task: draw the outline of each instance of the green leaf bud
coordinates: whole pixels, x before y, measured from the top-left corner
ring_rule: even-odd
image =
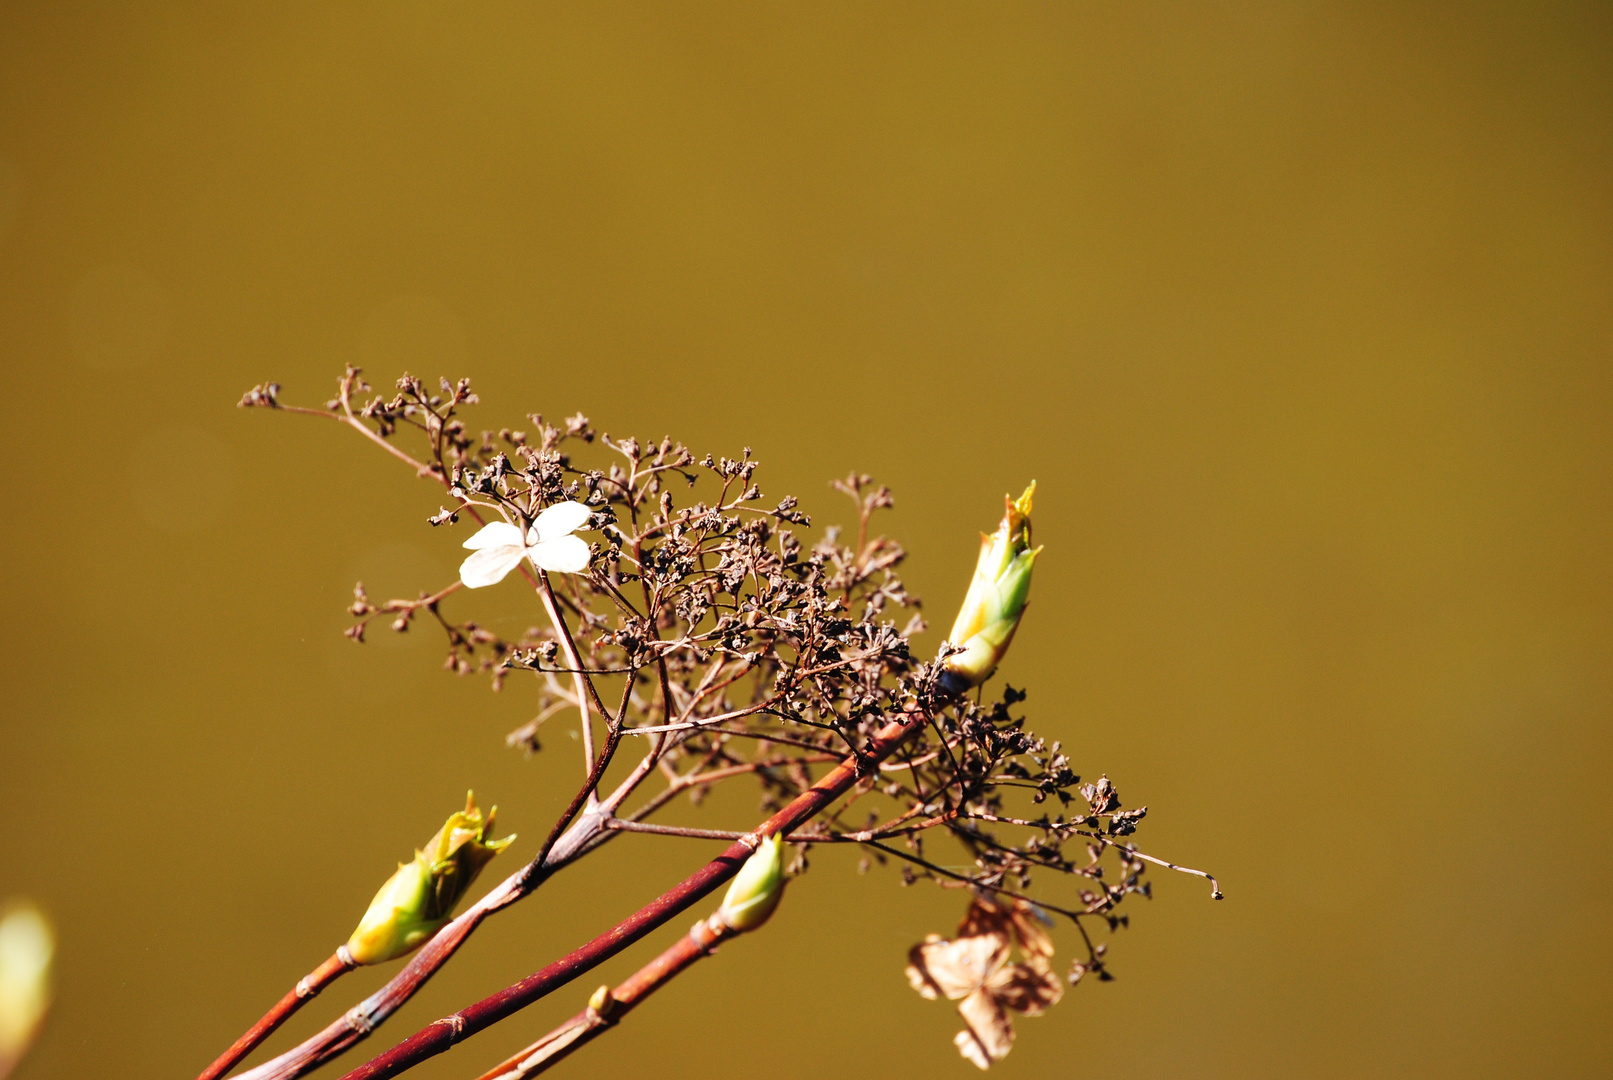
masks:
[[[516,838],[512,835],[500,840],[490,840],[497,808],[493,807],[484,818],[469,792],[465,810],[451,815],[436,835],[407,863],[402,864],[377,893],[346,946],[354,961],[360,964],[378,964],[408,954],[435,934],[453,916],[453,911],[485,865]]]
[[[1006,653],[1027,605],[1033,566],[1041,548],[1030,548],[1031,530],[1029,517],[1036,484],[1032,482],[1018,499],[1007,499],[1003,520],[994,534],[982,536],[982,545],[975,573],[948,640],[963,650],[946,657],[944,667],[973,688],[990,676]]]
[[[596,1016],[603,1018],[608,1018],[614,1014],[619,1004],[608,985],[600,985],[591,996],[588,1003],[588,1010]]]
[[[748,932],[764,924],[776,908],[785,884],[782,843],[776,836],[765,837],[740,870],[731,884],[717,913],[717,918],[736,932]]]

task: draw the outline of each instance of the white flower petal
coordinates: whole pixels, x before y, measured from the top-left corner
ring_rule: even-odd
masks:
[[[539,514],[533,528],[536,538],[533,543],[553,540],[574,532],[586,523],[592,512],[587,506],[575,501],[567,501],[550,506]]]
[[[576,573],[586,569],[589,563],[590,551],[588,543],[573,535],[564,535],[551,540],[544,541],[528,549],[528,554],[536,565],[545,570],[553,572]]]
[[[460,570],[461,581],[469,588],[480,588],[497,583],[516,567],[525,553],[525,549],[518,544],[485,548],[469,556],[462,564]]]
[[[464,548],[474,550],[505,546],[523,546],[523,537],[519,527],[500,521],[487,524],[463,543]]]

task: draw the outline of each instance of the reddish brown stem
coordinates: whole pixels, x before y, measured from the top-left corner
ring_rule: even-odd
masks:
[[[713,953],[717,945],[738,933],[715,916],[695,924],[689,933],[613,990],[607,991],[603,1001],[591,1001],[588,1007],[534,1043],[481,1076],[477,1080],[523,1080],[541,1073],[616,1024],[636,1006],[698,960]]]
[[[525,1007],[613,956],[703,898],[736,873],[763,836],[787,834],[825,808],[928,722],[929,713],[916,707],[882,729],[860,753],[848,757],[755,831],[754,838],[737,841],[703,868],[602,935],[523,980],[430,1025],[345,1076],[341,1080],[375,1080],[395,1076]]]
[[[545,844],[544,854],[512,874],[431,938],[389,982],[297,1047],[238,1076],[235,1080],[295,1080],[352,1048],[405,1003],[446,963],[486,917],[516,902],[542,884],[556,870],[571,860],[598,835],[602,827],[597,819],[576,823],[557,838],[553,834]],[[587,786],[580,791],[562,821],[575,815]],[[590,776],[590,784],[597,782],[597,776]],[[603,768],[603,756],[596,769]]]
[[[304,1004],[341,976],[357,966],[344,944],[335,953],[306,976],[254,1025],[199,1075],[198,1080],[216,1080],[224,1075],[259,1045]]]
[[[442,929],[415,954],[396,977],[312,1037],[278,1057],[239,1075],[235,1080],[290,1080],[309,1072],[366,1038],[370,1031],[404,1003],[440,968],[488,915],[524,895],[523,879],[531,869],[530,865],[507,879]]]

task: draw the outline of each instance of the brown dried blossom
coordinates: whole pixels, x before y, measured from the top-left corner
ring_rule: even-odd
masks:
[[[1033,905],[1022,900],[979,894],[975,896],[955,937],[950,941],[933,934],[910,951],[906,973],[913,988],[926,998],[955,1000],[966,1027],[953,1038],[963,1056],[984,1070],[1008,1054],[1015,1036],[1009,1011],[1036,1016],[1063,997],[1063,981],[1051,970],[1052,941]],[[1020,959],[1009,963],[1016,950]]]

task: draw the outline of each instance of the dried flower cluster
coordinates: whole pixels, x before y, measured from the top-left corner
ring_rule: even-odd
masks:
[[[833,485],[853,502],[854,526],[810,536],[796,499],[764,500],[749,448],[735,458],[699,456],[678,442],[611,438],[578,414],[557,425],[531,414],[524,428],[470,433],[459,413],[477,400],[466,380],[440,382],[440,393],[405,375],[392,396],[375,396],[352,367],[324,410],[283,406],[276,384],[254,387],[240,404],[321,415],[346,423],[444,489],[451,501],[429,523],[446,528],[468,517],[480,530],[452,537],[476,549],[459,582],[437,583],[414,599],[372,600],[357,586],[349,636],[361,642],[369,622],[383,615],[401,632],[424,610],[446,633],[449,670],[490,675],[495,689],[514,676],[536,688],[537,714],[509,742],[536,752],[543,723],[573,709],[580,720],[586,781],[568,829],[545,866],[553,869],[626,831],[702,837],[740,836],[655,820],[681,793],[696,802],[712,785],[752,778],[768,811],[805,791],[824,766],[855,754],[892,718],[923,709],[929,722],[818,819],[789,835],[798,874],[812,844],[853,842],[868,851],[862,865],[897,863],[905,884],[923,878],[972,891],[969,912],[957,938],[915,946],[908,975],[925,995],[960,999],[969,1030],[958,1038],[961,1052],[983,1067],[1005,1054],[1013,1034],[1003,1009],[1038,1013],[1088,970],[1108,977],[1087,923],[1123,926],[1117,907],[1131,893],[1147,894],[1145,860],[1128,839],[1147,809],[1124,810],[1108,778],[1084,786],[1061,747],[1031,733],[1016,710],[1026,694],[1006,686],[994,700],[969,699],[945,663],[954,646],[929,663],[915,658],[909,640],[926,625],[898,573],[904,549],[876,531],[875,515],[893,502],[889,490],[856,473]],[[535,592],[549,620],[512,640],[442,612],[456,590],[500,582],[517,610]],[[1079,929],[1080,957],[1062,976],[1051,975],[1052,946],[1040,920],[1060,915]],[[1029,492],[1014,519],[1028,540]]]

